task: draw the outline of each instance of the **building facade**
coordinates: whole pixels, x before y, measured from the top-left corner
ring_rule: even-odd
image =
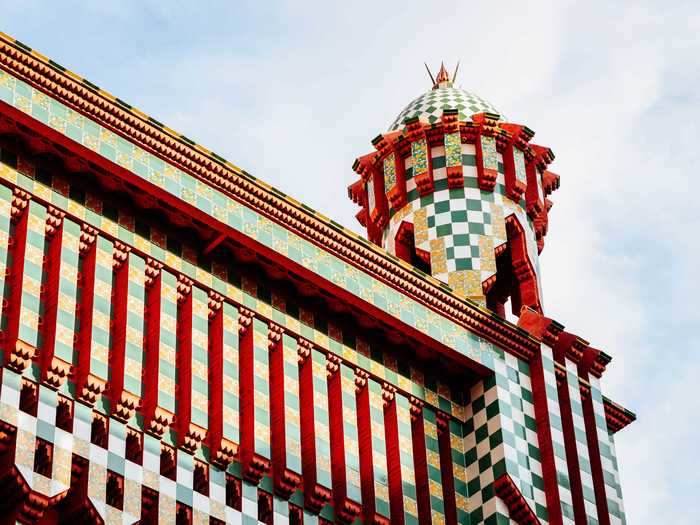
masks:
[[[376,150],[354,162],[360,179],[349,188],[370,241],[356,235],[7,35],[0,34],[0,356],[0,523],[375,524],[625,523],[613,435],[635,419],[633,414],[602,395],[600,381],[610,357],[543,314],[537,258],[547,229],[548,197],[560,180],[547,169],[554,156],[547,148],[531,145],[532,132],[501,117],[487,102],[456,88],[442,68],[431,90],[406,108],[387,132],[373,141]],[[503,319],[509,306],[518,324]]]

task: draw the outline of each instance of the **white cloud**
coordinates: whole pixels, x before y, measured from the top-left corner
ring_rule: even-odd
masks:
[[[551,146],[558,155],[552,169],[562,175],[562,187],[556,194],[542,263],[546,312],[615,358],[604,379],[606,393],[638,412],[641,420],[617,436],[629,523],[694,522],[699,511],[694,492],[700,480],[694,441],[698,400],[695,384],[700,367],[697,336],[691,334],[700,325],[697,233],[700,227],[691,180],[700,160],[696,143],[700,130],[697,57],[700,52],[700,16],[692,2],[456,2],[375,2],[317,2],[239,3],[234,6],[212,6],[210,12],[184,4],[167,10],[151,2],[142,21],[136,8],[120,10],[117,3],[89,10],[33,8],[27,17],[23,1],[6,10],[7,30],[50,55],[255,174],[355,230],[354,207],[345,197],[345,187],[355,178],[350,168],[355,157],[371,150],[370,140],[385,129],[406,103],[430,87],[421,62],[436,66],[443,58],[449,67],[461,59],[460,81],[466,89],[484,96],[506,115],[536,130],[535,142]],[[46,30],[49,17],[57,29]]]

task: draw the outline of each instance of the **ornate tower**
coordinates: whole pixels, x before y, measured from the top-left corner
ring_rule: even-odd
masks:
[[[524,305],[542,312],[538,257],[542,249],[547,228],[547,213],[552,204],[546,197],[559,186],[559,177],[546,169],[554,157],[550,149],[530,143],[534,133],[524,125],[511,123],[484,99],[454,86],[454,79],[442,65],[431,90],[412,101],[398,116],[386,133],[378,135],[372,142],[375,151],[358,158],[352,167],[361,178],[349,187],[349,196],[362,208],[356,217],[367,230],[369,239],[392,254],[450,286],[454,292],[482,304],[503,315],[509,301],[516,316]]]

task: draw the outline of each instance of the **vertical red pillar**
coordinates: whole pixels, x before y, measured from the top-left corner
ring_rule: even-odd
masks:
[[[75,382],[78,395],[82,393],[87,381],[90,371],[92,343],[93,312],[97,245],[96,241],[97,231],[87,225],[83,225],[81,233],[80,248],[81,255],[79,281],[80,300],[78,308],[78,316],[80,329],[77,335],[77,366]]]
[[[452,452],[449,423],[450,419],[449,415],[441,411],[437,411],[438,440],[440,459],[440,466],[442,481],[443,497],[445,517],[445,523],[448,525],[457,525],[457,515]]]
[[[385,383],[382,387],[382,394],[384,405],[384,423],[387,463],[391,522],[394,525],[402,525],[405,523],[404,514],[404,508],[401,469],[400,451],[398,439],[398,421],[395,394],[397,388]]]
[[[301,477],[287,467],[286,409],[285,394],[284,345],[283,336],[284,330],[281,326],[271,323],[269,327],[268,338],[268,347],[270,352],[269,361],[270,414],[271,430],[271,451],[273,482],[274,490],[277,495],[288,500],[302,481]]]
[[[432,523],[427,459],[425,431],[423,416],[423,409],[424,403],[415,397],[411,397],[411,421],[412,449],[415,474],[416,496],[419,521],[420,525],[429,525]]]
[[[573,501],[574,515],[576,525],[586,525],[587,523],[580,469],[572,411],[571,399],[568,380],[566,376],[566,360],[567,350],[573,344],[575,336],[565,332],[559,338],[554,349],[555,361],[564,368],[561,379],[557,381],[557,388],[561,413],[562,426],[571,492]]]
[[[541,352],[537,352],[530,363],[531,380],[538,441],[540,452],[549,522],[553,525],[563,525],[563,518],[553,444],[553,440],[548,406],[547,389]]]
[[[128,420],[134,407],[127,407],[123,395],[128,305],[129,259],[130,247],[118,242],[114,242],[113,265],[112,310],[113,314],[110,333],[111,344],[109,353],[110,373],[110,386],[109,393],[111,398],[112,416],[123,421]]]
[[[235,450],[229,445],[224,445],[223,438],[223,413],[224,409],[223,398],[223,339],[224,335],[223,310],[223,297],[210,289],[208,301],[208,357],[209,361],[208,376],[208,422],[207,437],[210,450],[212,463],[224,470],[234,459]]]
[[[602,373],[603,366],[595,362],[601,352],[588,346],[584,352],[582,360],[579,364],[579,374],[584,380],[588,380],[591,386],[587,394],[582,393],[582,405],[590,463],[597,509],[597,514],[599,525],[611,525],[606,491],[606,487],[601,457],[600,446],[598,435],[598,427],[595,410],[593,403],[593,392],[594,384],[589,378],[589,374],[593,374],[598,379]]]
[[[178,444],[191,452],[196,444],[188,442],[187,438],[189,433],[191,420],[192,368],[192,318],[193,312],[192,281],[183,275],[179,275],[177,286],[177,318],[176,337],[177,341],[176,360],[177,395],[176,400],[176,418],[178,437]]]
[[[22,290],[22,280],[24,269],[28,223],[30,195],[22,190],[15,188],[13,192],[11,211],[11,219],[12,223],[8,259],[10,261],[8,281],[9,291],[7,302],[3,308],[7,313],[7,319],[5,339],[5,362],[12,368],[16,370],[24,370],[32,356],[23,352],[20,356],[17,352]]]
[[[60,385],[55,376],[51,371],[53,367],[56,331],[56,321],[57,317],[61,260],[61,248],[63,233],[63,223],[64,213],[49,206],[46,221],[46,254],[44,258],[44,278],[41,301],[44,311],[41,328],[42,335],[41,340],[41,348],[39,354],[41,373],[41,380],[56,388]]]
[[[145,428],[160,436],[164,430],[154,419],[158,401],[158,381],[159,359],[160,329],[160,315],[162,268],[162,264],[149,258],[146,265],[145,327],[144,339],[145,359],[142,371],[143,379],[143,397],[142,410]]]
[[[255,390],[254,386],[255,370],[254,340],[253,327],[253,312],[244,308],[239,308],[239,391],[240,413],[240,448],[239,456],[242,469],[242,476],[248,481],[257,485],[270,467],[270,461],[258,454],[255,449]]]
[[[363,503],[363,520],[367,523],[372,523],[375,517],[376,511],[374,484],[374,475],[372,455],[372,443],[368,380],[368,374],[362,370],[356,369],[355,374],[358,440],[360,455],[361,490]]]

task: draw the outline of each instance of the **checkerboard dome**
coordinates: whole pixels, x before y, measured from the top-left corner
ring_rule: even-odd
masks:
[[[404,108],[389,128],[389,132],[398,130],[402,128],[406,119],[417,117],[432,124],[440,120],[443,110],[448,109],[455,109],[459,111],[459,121],[471,121],[471,115],[484,112],[500,114],[498,110],[490,103],[477,95],[460,88],[448,85],[442,85],[419,96]]]

